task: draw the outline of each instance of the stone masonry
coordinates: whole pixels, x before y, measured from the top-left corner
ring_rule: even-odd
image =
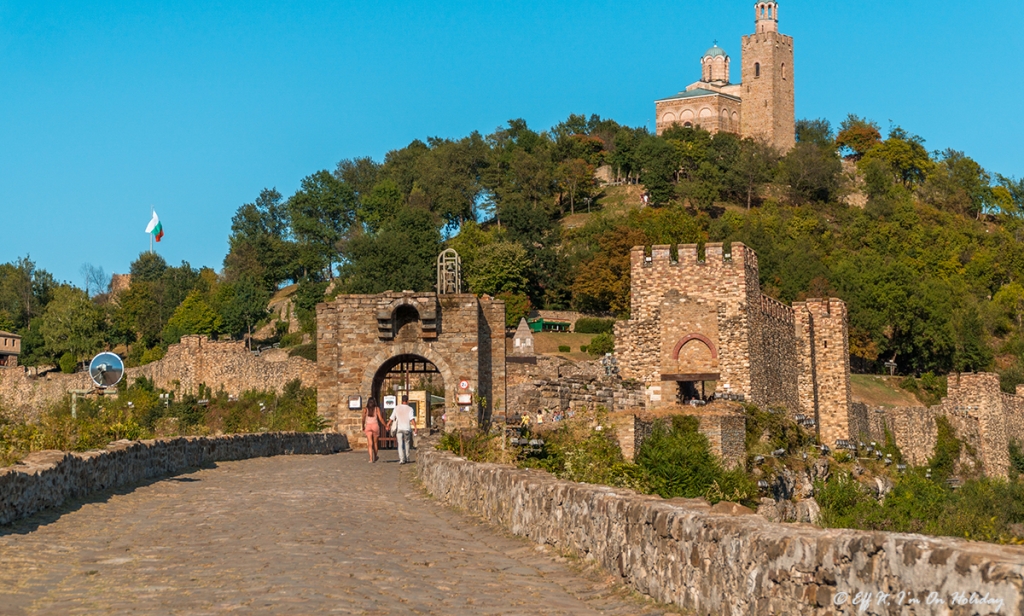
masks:
[[[1000,391],[999,375],[990,373],[949,375],[948,395],[938,405],[931,407],[898,407],[891,409],[871,409],[862,404],[854,405],[851,415],[851,430],[860,441],[884,443],[887,430],[894,439],[906,462],[912,465],[925,465],[933,454],[937,438],[937,418],[942,415],[949,421],[957,436],[966,446],[961,453],[960,466],[978,464],[981,471],[990,476],[1007,476],[1009,469],[1009,445],[1013,440],[1024,445],[1024,388],[1020,388],[1015,396]]]
[[[181,394],[198,392],[199,385],[204,385],[215,391],[224,390],[227,394],[238,395],[250,389],[272,390],[280,393],[288,382],[298,378],[307,387],[315,384],[316,364],[301,357],[288,357],[285,353],[253,355],[241,341],[211,341],[205,336],[184,336],[179,344],[170,345],[164,358],[148,365],[127,369],[125,379],[130,382],[141,376],[151,379],[157,387]],[[26,367],[0,368],[0,406],[17,418],[33,420],[49,405],[60,400],[72,390],[92,389],[93,385],[87,373],[63,374],[55,371],[36,377]]]
[[[631,320],[616,324],[616,351],[623,378],[644,382],[648,409],[680,403],[681,383],[711,384],[717,397],[725,394],[764,406],[783,406],[793,418],[799,414],[814,418],[823,444],[849,438],[850,380],[846,305],[839,299],[813,299],[787,306],[760,294],[757,254],[741,243],[733,243],[728,253],[720,243],[708,243],[702,260],[695,245],[679,245],[674,260],[671,246],[653,246],[649,256],[643,246],[631,251]]]
[[[1024,548],[918,535],[817,528],[807,524],[775,524],[758,515],[742,515],[742,509],[725,502],[712,507],[698,499],[665,500],[624,489],[564,481],[542,471],[471,462],[446,452],[423,449],[415,466],[424,486],[439,502],[478,516],[512,533],[595,562],[639,592],[698,614],[748,615],[793,614],[812,616],[851,614],[1020,614],[1024,608]],[[950,605],[955,593],[988,597],[1001,603]],[[918,603],[897,605],[894,598],[903,590]],[[878,592],[892,593],[889,605],[877,605]],[[852,603],[859,593],[872,593],[873,601]]]
[[[416,358],[427,361],[437,368],[444,383],[446,430],[475,427],[489,422],[494,411],[505,409],[505,308],[503,302],[470,294],[401,293],[390,292],[378,295],[343,295],[317,306],[318,338],[318,410],[334,430],[344,433],[354,445],[365,445],[365,437],[361,430],[361,409],[349,409],[349,398],[358,395],[363,403],[372,395],[375,381],[401,358]],[[469,405],[459,403],[458,396],[469,396],[472,401]],[[465,380],[469,386],[465,391],[458,387]]]

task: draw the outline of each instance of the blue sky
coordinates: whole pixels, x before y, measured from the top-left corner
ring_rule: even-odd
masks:
[[[460,137],[476,129],[486,134],[511,118],[523,117],[535,128],[548,128],[571,113],[596,113],[633,126],[653,124],[653,100],[677,92],[699,77],[698,57],[716,39],[734,58],[733,80],[739,81],[739,37],[753,30],[753,2],[748,0],[496,2],[189,2],[15,2],[0,0],[0,263],[27,255],[60,278],[81,285],[79,270],[86,262],[120,273],[149,244],[143,230],[155,205],[167,233],[159,250],[169,262],[221,267],[234,210],[270,186],[289,196],[306,175],[350,157],[369,155],[379,160],[386,152],[427,136]],[[889,126],[890,120],[926,138],[929,149],[962,149],[991,171],[1023,177],[1024,99],[1024,2],[935,3],[916,0],[841,2],[782,0],[780,30],[795,37],[797,117],[826,117],[836,124],[851,111]]]

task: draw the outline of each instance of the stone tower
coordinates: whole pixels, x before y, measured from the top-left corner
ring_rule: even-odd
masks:
[[[793,38],[778,32],[778,3],[774,1],[760,1],[755,6],[755,33],[742,38],[742,117],[741,136],[760,139],[772,144],[783,153],[795,146],[795,95],[793,61],[794,57]]]

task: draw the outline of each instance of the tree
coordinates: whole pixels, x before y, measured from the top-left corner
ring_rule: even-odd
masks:
[[[922,199],[937,207],[963,215],[977,218],[992,205],[994,200],[991,185],[991,177],[977,162],[958,151],[948,149],[939,155],[939,160],[932,168],[921,190]]]
[[[373,161],[370,157],[361,157],[352,159],[346,159],[339,162],[334,173],[336,178],[351,187],[357,198],[361,201],[373,188],[378,182],[381,171],[382,165]]]
[[[822,118],[813,120],[803,119],[796,121],[796,141],[802,143],[813,143],[823,148],[830,148],[835,147],[835,135],[829,120]]]
[[[384,179],[374,186],[368,194],[364,194],[361,198],[361,203],[358,215],[359,220],[366,226],[368,231],[376,233],[380,230],[382,226],[391,220],[404,205],[405,198],[395,181],[391,179]]]
[[[276,189],[263,189],[255,202],[242,205],[232,219],[232,233],[229,239],[229,252],[224,261],[226,278],[231,282],[246,276],[258,279],[268,289],[276,289],[280,283],[288,279],[296,280],[298,271],[296,245],[290,240],[289,213],[282,196]]]
[[[493,296],[501,293],[522,294],[527,293],[529,261],[527,250],[519,243],[504,241],[493,243],[480,249],[471,271],[467,271],[467,279],[471,291],[479,295],[488,294]]]
[[[234,337],[241,337],[244,333],[251,350],[251,340],[254,326],[267,316],[268,312],[267,308],[270,298],[269,294],[259,282],[252,278],[244,277],[221,292],[221,322],[225,332]]]
[[[640,175],[640,180],[650,195],[653,204],[659,206],[667,205],[673,198],[675,194],[673,185],[676,174],[680,166],[676,150],[667,140],[653,136],[649,136],[638,146],[637,155],[641,166]]]
[[[841,149],[846,157],[858,161],[871,149],[882,141],[878,124],[850,113],[840,126],[840,130],[835,140],[835,145]]]
[[[517,327],[521,319],[528,317],[532,309],[532,305],[528,296],[524,294],[519,294],[504,292],[497,294],[496,298],[505,302],[505,311],[506,327]]]
[[[200,292],[192,291],[176,309],[163,330],[162,336],[165,344],[173,344],[179,342],[184,335],[197,335],[214,336],[221,328],[221,318],[207,303]]]
[[[91,296],[97,295],[106,292],[110,283],[110,277],[106,275],[103,268],[86,263],[80,269],[80,273],[83,278],[85,292]]]
[[[49,355],[54,357],[69,353],[80,359],[98,348],[101,342],[100,334],[101,312],[89,299],[85,292],[70,286],[61,286],[56,289],[53,298],[42,317],[41,330]]]
[[[782,159],[780,167],[781,179],[789,185],[791,198],[797,202],[806,202],[810,201],[827,202],[835,198],[839,191],[842,163],[834,152],[812,143],[799,143]]]
[[[287,206],[290,217],[292,231],[299,244],[299,263],[306,273],[315,272],[326,279],[334,279],[334,264],[338,262],[341,242],[355,219],[356,209],[356,199],[352,188],[337,179],[327,171],[319,171],[303,179],[300,190],[288,200]]]
[[[761,186],[773,179],[778,165],[779,157],[778,151],[770,145],[754,139],[744,139],[741,143],[740,149],[732,170],[732,181],[740,190],[746,201],[746,208],[750,209],[755,195]]]
[[[895,180],[905,186],[921,184],[934,165],[924,145],[924,141],[921,137],[911,134],[897,126],[892,129],[887,140],[874,146],[863,155],[858,164],[860,166],[868,165],[877,160],[886,164],[892,173]]]
[[[346,248],[347,263],[341,268],[342,286],[348,293],[372,294],[392,290],[403,290],[428,291],[434,288],[436,280],[436,259],[441,247],[441,240],[436,217],[429,211],[419,208],[406,207],[399,210],[394,217],[383,225],[379,233],[362,233],[353,236]]]
[[[154,282],[159,280],[168,266],[165,260],[159,254],[152,252],[143,252],[139,256],[130,266],[130,271],[133,282]]]
[[[565,161],[557,167],[555,174],[559,187],[569,197],[571,214],[575,214],[575,204],[578,198],[582,199],[590,196],[591,190],[595,184],[594,171],[594,166],[582,159],[577,158]]]
[[[116,309],[113,316],[115,322],[114,329],[121,331],[129,331],[134,332],[133,338],[141,340],[144,346],[151,346],[157,341],[164,324],[157,299],[156,290],[157,283],[149,282],[138,282],[133,279],[129,289],[119,295]]]

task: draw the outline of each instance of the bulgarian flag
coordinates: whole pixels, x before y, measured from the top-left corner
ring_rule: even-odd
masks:
[[[157,214],[154,209],[152,216],[152,218],[146,229],[146,233],[152,234],[156,242],[160,242],[164,234],[163,231],[162,225]]]

